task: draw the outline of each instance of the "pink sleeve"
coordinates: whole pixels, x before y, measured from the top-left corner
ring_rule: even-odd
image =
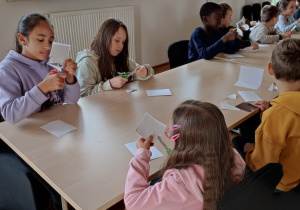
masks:
[[[238,152],[233,148],[234,152],[235,166],[233,169],[233,175],[235,180],[239,182],[240,181],[244,179],[245,172],[245,168],[246,166],[245,162]]]
[[[167,177],[162,181],[150,187],[148,183],[149,171],[149,161],[151,156],[151,152],[145,149],[137,149],[137,153],[136,157],[131,160],[125,186],[125,192],[124,199],[125,205],[128,210],[139,209],[144,209],[142,210],[158,208],[159,209],[165,209],[167,208],[172,209],[179,208],[189,199],[187,194],[180,184],[177,183],[171,175]]]

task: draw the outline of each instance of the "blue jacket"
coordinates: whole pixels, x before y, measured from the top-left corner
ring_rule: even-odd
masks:
[[[242,44],[242,41],[237,38],[234,40],[230,42],[224,43],[221,39],[224,35],[221,30],[214,31],[210,36],[206,34],[203,28],[199,27],[193,32],[190,40],[189,43],[188,62],[192,62],[203,58],[204,59],[209,60],[211,59],[219,53],[223,52],[228,53],[234,53],[238,50],[239,50]]]

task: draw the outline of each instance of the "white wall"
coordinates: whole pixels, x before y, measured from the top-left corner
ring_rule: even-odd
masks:
[[[119,0],[38,0],[34,1],[8,2],[0,0],[0,20],[1,26],[0,35],[1,39],[0,46],[0,60],[2,60],[10,49],[14,49],[14,34],[16,30],[19,19],[25,14],[33,12],[38,12],[44,14],[51,12],[67,11],[99,8],[130,5],[134,5],[135,21],[136,61],[140,63],[148,63],[152,65],[157,65],[168,61],[167,54],[167,48],[170,43],[182,39],[189,39],[193,30],[201,24],[199,16],[199,10],[204,1],[200,0]]]
[[[9,50],[14,48],[14,36],[18,22],[23,15],[33,12],[38,12],[44,14],[50,12],[54,12],[78,10],[130,5],[134,5],[135,21],[136,62],[140,63],[148,63],[152,65],[157,65],[168,61],[167,54],[167,48],[169,44],[175,41],[183,39],[189,39],[194,29],[202,25],[199,15],[200,6],[207,0],[42,0],[11,2],[6,2],[6,0],[0,0],[0,24],[1,28],[0,33],[1,40],[0,45],[0,60],[4,59]],[[245,0],[224,0],[232,6],[234,11],[233,22],[239,21],[241,8],[245,4]]]

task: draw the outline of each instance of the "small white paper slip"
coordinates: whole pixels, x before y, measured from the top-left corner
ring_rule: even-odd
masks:
[[[62,64],[65,60],[69,58],[70,45],[54,42],[53,42],[51,51],[50,55],[50,59],[49,62],[55,64]]]
[[[245,57],[245,56],[238,54],[224,54],[226,57],[231,58],[238,58]]]
[[[261,48],[265,47],[269,47],[271,45],[263,44],[259,44],[259,47],[263,47]]]
[[[49,123],[43,126],[41,126],[41,128],[50,133],[56,136],[57,137],[59,137],[76,129],[78,129],[77,128],[60,120],[56,120],[54,121]]]
[[[273,84],[275,83],[272,83],[268,90],[271,91],[279,90],[278,89],[276,85]]]
[[[172,95],[171,91],[169,90],[171,89],[159,89],[155,90],[145,90],[147,91],[147,95],[150,96],[165,96]]]
[[[158,136],[163,136],[165,131],[167,127],[166,125],[157,120],[147,113],[146,112],[136,130],[136,132],[140,135],[145,139],[146,139],[151,135],[153,135],[153,142],[158,142],[157,137]]]
[[[223,101],[219,104],[221,105],[221,109],[226,110],[240,111],[240,109],[235,107],[236,106],[233,106],[229,104],[225,101]]]
[[[227,98],[232,99],[236,99],[237,97],[237,95],[236,94],[232,94],[232,95],[227,96]]]
[[[163,157],[163,155],[158,149],[153,146],[151,147],[150,148],[151,153],[152,151],[152,155],[150,159],[151,160],[161,157]],[[124,145],[130,150],[130,151],[135,157],[136,155],[137,150],[136,146],[136,142],[131,142]]]
[[[261,85],[263,77],[264,71],[264,69],[256,68],[255,67],[241,66],[240,70],[239,79],[234,85],[237,86],[254,89],[258,89]]]
[[[241,96],[246,102],[254,102],[263,100],[255,93],[256,92],[251,91],[238,91],[238,92]]]

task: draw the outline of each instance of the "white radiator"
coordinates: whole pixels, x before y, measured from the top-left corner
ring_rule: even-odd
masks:
[[[127,27],[129,39],[129,57],[135,60],[134,28],[134,15],[132,6],[126,6],[124,7],[105,8],[99,9],[87,10],[75,11],[63,12],[51,13],[47,14],[54,28],[55,36],[55,41],[58,42],[71,45],[70,58],[75,60],[78,52],[89,48],[100,27],[104,21],[110,18],[115,18],[121,20]]]

